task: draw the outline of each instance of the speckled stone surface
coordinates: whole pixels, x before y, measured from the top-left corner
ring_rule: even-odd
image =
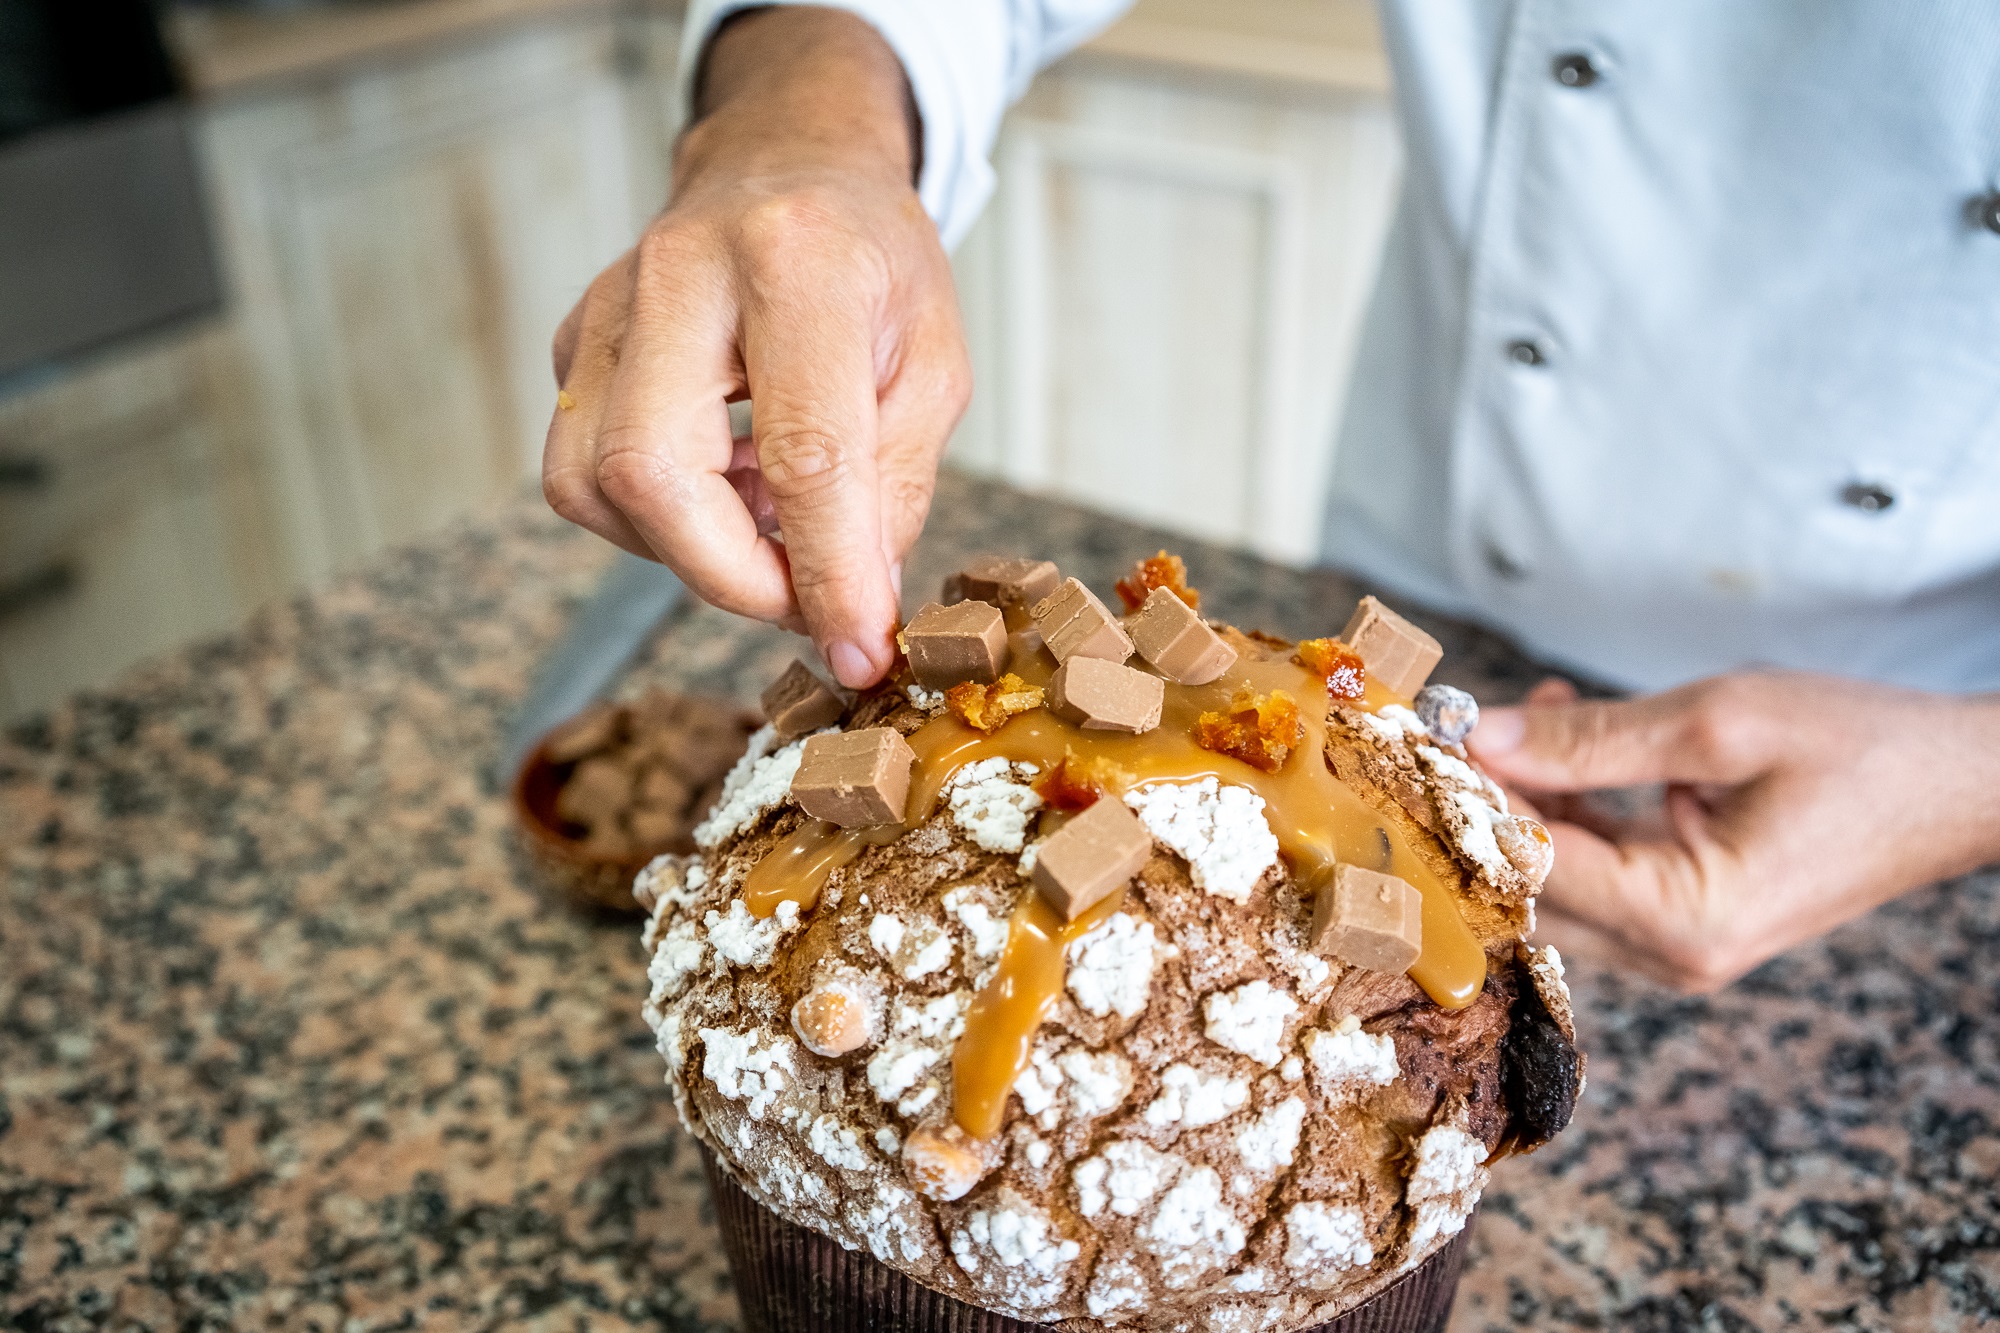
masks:
[[[485,776],[512,704],[608,558],[606,549],[524,501],[213,643],[144,669],[0,743],[0,1326],[40,1329],[732,1328],[735,1313],[693,1150],[678,1132],[639,1007],[646,987],[634,923],[579,913],[545,896],[509,842],[505,802]],[[1687,1000],[1580,963],[1571,972],[1592,1078],[1574,1127],[1542,1155],[1501,1163],[1481,1214],[1453,1328],[1949,1329],[2000,1316],[2000,897],[1992,874],[1924,892],[1769,966],[1718,997]],[[950,477],[907,583],[913,607],[965,550],[1035,550],[1099,586],[1162,541],[1156,533]],[[1287,570],[1178,542],[1216,614],[1294,634],[1337,631],[1356,592],[1339,577]],[[701,609],[674,624],[627,680],[754,696],[797,648],[787,637]],[[1495,637],[1429,620],[1448,648],[1442,678],[1501,701],[1538,674]]]

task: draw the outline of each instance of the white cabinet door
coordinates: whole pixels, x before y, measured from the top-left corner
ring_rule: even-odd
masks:
[[[254,606],[283,591],[255,460],[237,455],[218,425],[215,405],[233,370],[226,333],[211,323],[165,335],[71,369],[61,380],[0,400],[0,721],[49,706],[79,687],[97,683],[144,657],[234,624]]]
[[[953,458],[964,465],[1138,519],[1292,561],[1316,552],[1320,512],[1349,365],[1392,202],[1399,157],[1387,106],[1378,96],[1288,92],[1276,85],[1203,82],[1080,59],[1049,70],[1007,121],[1001,139],[997,198],[956,259],[977,381],[974,406],[953,445]]]
[[[251,417],[270,448],[276,495],[299,578],[309,582],[361,560],[384,544],[410,539],[522,482],[536,462],[555,394],[547,354],[553,330],[592,277],[631,242],[663,171],[634,169],[665,157],[670,142],[634,52],[671,47],[658,19],[626,32],[602,14],[503,31],[440,54],[345,76],[326,86],[226,104],[210,117],[207,138],[224,225],[227,262],[257,393]]]

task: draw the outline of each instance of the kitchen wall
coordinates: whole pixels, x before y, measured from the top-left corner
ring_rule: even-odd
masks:
[[[175,42],[200,99],[199,136],[229,292],[226,316],[126,347],[0,396],[0,716],[21,716],[166,647],[235,623],[264,601],[319,582],[519,487],[533,472],[550,404],[548,334],[591,276],[630,241],[662,196],[675,115],[671,85],[678,11],[642,0],[402,0],[353,7],[176,11]],[[1120,25],[1042,77],[1006,124],[998,156],[1002,188],[956,261],[979,387],[951,453],[957,464],[1288,560],[1308,558],[1353,340],[1387,216],[1397,164],[1383,61],[1366,0],[1148,0]]]

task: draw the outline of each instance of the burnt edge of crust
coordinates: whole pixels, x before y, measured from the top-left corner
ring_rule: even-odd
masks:
[[[1510,1135],[1512,1150],[1527,1153],[1547,1143],[1570,1123],[1582,1085],[1585,1057],[1575,1044],[1572,1029],[1550,1010],[1532,970],[1530,950],[1524,945],[1516,947],[1516,962],[1523,983],[1517,987],[1509,1026],[1501,1045],[1501,1081],[1511,1123]]]

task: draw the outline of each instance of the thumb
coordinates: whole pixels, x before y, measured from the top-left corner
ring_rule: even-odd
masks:
[[[1762,767],[1741,744],[1717,743],[1731,723],[1699,685],[1630,701],[1589,701],[1490,709],[1467,739],[1468,750],[1501,782],[1547,793],[1659,783],[1737,783],[1755,777]]]

